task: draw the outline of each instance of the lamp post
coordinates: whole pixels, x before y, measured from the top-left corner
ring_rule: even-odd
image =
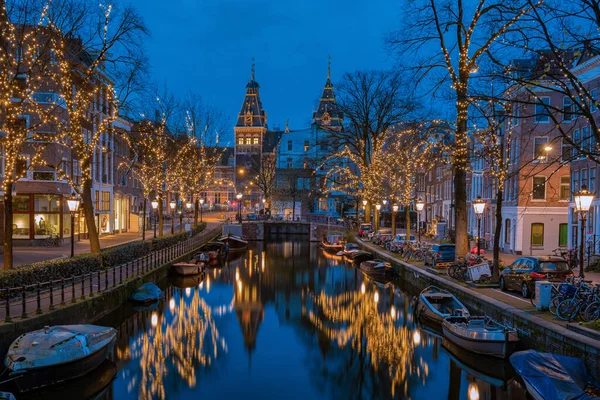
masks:
[[[481,196],[478,196],[476,200],[473,203],[473,208],[477,219],[478,231],[477,248],[477,252],[478,256],[480,255],[481,231],[481,220],[485,207],[485,203],[481,198]]]
[[[387,200],[383,200],[382,203],[383,203],[382,210],[382,214],[381,212],[382,217],[384,215],[383,211],[386,211],[387,209],[386,204],[387,206]],[[384,225],[385,219],[384,217],[383,219],[383,223],[380,225]]]
[[[395,203],[392,207],[392,222],[391,220],[392,228],[392,234],[395,238],[396,232],[396,214],[399,208],[400,207],[396,204]]]
[[[71,251],[70,256],[74,258],[74,238],[75,218],[76,214],[80,204],[80,200],[74,195],[72,195],[67,201],[71,217]]]
[[[156,238],[157,232],[156,228],[157,224],[158,215],[157,214],[158,202],[156,199],[151,202],[151,206],[153,210],[154,222],[154,236],[152,237]]]
[[[238,219],[241,224],[242,219],[241,212],[241,200],[243,196],[243,194],[242,193],[238,193],[236,196],[236,197],[238,201]]]
[[[192,207],[192,203],[188,201],[186,204],[187,212],[187,220],[189,224],[189,222],[191,209]]]
[[[375,209],[376,207],[375,220],[375,231],[377,232],[379,229],[379,212],[381,209],[381,204],[376,204]]]
[[[586,185],[582,185],[580,190],[574,194],[575,210],[579,215],[581,222],[581,226],[580,230],[581,234],[581,242],[579,254],[579,269],[580,267],[579,275],[580,279],[585,277],[584,270],[584,256],[585,234],[586,217],[591,205],[594,198],[594,194],[588,190]]]
[[[363,221],[366,222],[367,222],[366,210],[366,206],[368,203],[368,202],[365,198],[363,201],[362,199],[363,209]]]
[[[417,224],[418,238],[418,242],[420,242],[421,236],[421,224],[420,226],[421,220],[420,222],[421,217],[421,213],[423,209],[425,204],[422,200],[421,198],[418,198],[416,203],[415,204],[417,212]]]
[[[171,200],[169,204],[171,211],[172,218],[171,229],[171,234],[174,234],[174,230],[175,216],[174,211],[176,207],[176,202],[173,200]]]
[[[265,217],[266,211],[265,207],[266,201],[266,199],[264,198],[262,198],[262,204],[263,214],[263,218],[266,219]]]
[[[202,214],[203,210],[204,198],[200,198],[199,200],[200,208],[200,222],[203,222],[203,219]]]

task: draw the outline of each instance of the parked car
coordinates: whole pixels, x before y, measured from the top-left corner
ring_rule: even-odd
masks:
[[[361,236],[362,237],[367,235],[372,229],[372,225],[367,223],[364,223],[360,225],[359,232],[359,236]]]
[[[563,282],[566,277],[573,274],[564,258],[552,256],[528,256],[518,258],[509,266],[503,270],[500,276],[500,288],[504,291],[511,290],[520,291],[523,297],[529,298],[535,290],[535,281],[542,280],[553,282]]]
[[[436,267],[443,266],[454,262],[455,258],[455,244],[434,244],[431,248],[425,255],[424,259],[424,263],[426,266],[429,265]]]

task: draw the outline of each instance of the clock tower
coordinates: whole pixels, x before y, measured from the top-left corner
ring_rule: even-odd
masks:
[[[327,78],[319,104],[317,111],[313,113],[313,122],[324,129],[335,130],[342,130],[343,116],[337,105],[332,83],[331,80],[331,72],[330,61],[329,59]]]

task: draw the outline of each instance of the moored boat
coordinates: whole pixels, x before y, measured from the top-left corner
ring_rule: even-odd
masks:
[[[323,249],[327,251],[336,253],[343,250],[343,235],[339,234],[327,234],[325,238],[321,241],[321,245]]]
[[[469,311],[456,297],[447,291],[435,286],[429,286],[422,291],[419,296],[416,311],[417,316],[422,322],[430,324],[439,329],[440,329],[444,319],[453,315],[469,316]]]
[[[352,257],[350,256],[358,251],[360,251],[360,247],[355,243],[346,243],[343,247],[343,249],[339,252],[336,254],[339,256]]]
[[[366,251],[360,250],[351,254],[349,257],[356,266],[360,266],[360,264],[364,261],[370,260],[374,259],[374,255],[371,253]]]
[[[152,282],[147,282],[140,286],[136,291],[131,297],[132,301],[139,304],[148,304],[159,301],[163,296],[162,290]]]
[[[363,272],[369,276],[376,277],[389,277],[393,276],[393,271],[390,263],[382,260],[370,260],[364,261],[360,263],[360,268]]]
[[[239,236],[230,234],[226,234],[217,240],[226,244],[227,244],[229,251],[242,251],[247,248],[248,242],[243,236]]]
[[[464,348],[478,354],[501,358],[505,358],[509,356],[514,352],[519,341],[517,331],[487,317],[477,317],[451,316],[444,319],[442,327],[444,335],[447,339]]]
[[[9,377],[18,377],[15,382],[20,391],[23,392],[65,381],[82,376],[96,369],[109,355],[112,351],[117,332],[114,328],[91,325],[64,325],[60,326],[47,327],[21,335],[10,346],[4,363],[10,372]]]
[[[226,243],[222,242],[209,242],[201,247],[199,253],[193,257],[198,261],[204,261],[208,256],[208,263],[212,264],[216,262],[221,258],[227,255],[228,247]]]
[[[174,272],[180,275],[196,275],[204,272],[205,266],[205,262],[199,262],[193,259],[188,262],[184,262],[172,264],[172,268]]]
[[[524,382],[528,392],[534,400],[589,400],[599,398],[590,396],[590,392],[598,393],[598,384],[591,379],[583,361],[577,358],[547,353],[542,353],[532,350],[528,350],[515,353],[509,358],[511,363]]]

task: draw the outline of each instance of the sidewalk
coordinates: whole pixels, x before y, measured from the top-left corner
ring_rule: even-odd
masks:
[[[23,265],[52,259],[65,258],[70,256],[70,239],[66,239],[63,245],[55,247],[33,246],[17,246],[13,247],[13,265],[16,267]],[[101,248],[106,248],[142,239],[142,232],[128,232],[119,234],[100,236],[100,244]],[[75,238],[74,252],[76,255],[90,253],[90,247],[89,240],[85,239],[77,242],[77,235]],[[204,216],[204,221],[207,222],[207,228],[213,227],[217,224],[218,216],[210,214]],[[171,229],[170,221],[165,221],[163,232],[170,235]],[[146,239],[152,239],[154,233],[152,225],[146,232]],[[4,257],[2,253],[0,256],[0,269],[4,268]],[[177,220],[174,228],[175,232],[179,232],[179,222]],[[184,225],[187,223],[184,218]]]

